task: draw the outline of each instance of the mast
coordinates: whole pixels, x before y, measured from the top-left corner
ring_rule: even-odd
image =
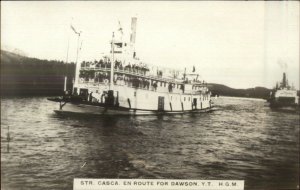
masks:
[[[68,73],[68,64],[67,66],[68,62],[69,49],[70,39],[70,32],[68,32],[68,41],[67,48],[66,63],[65,61],[66,65],[66,74],[64,78],[64,93],[67,89],[67,83],[68,77],[67,79]],[[72,24],[72,21],[71,22]]]
[[[111,48],[112,56],[111,65],[110,80],[110,84],[109,89],[112,90],[113,90],[113,86],[114,86],[113,82],[114,68],[114,33],[113,31],[112,39]]]
[[[76,34],[78,34],[77,45],[77,50],[76,61],[75,65],[76,64],[75,79],[75,85],[73,86],[73,90],[74,92],[74,87],[78,85],[79,73],[80,68],[80,64],[78,64],[78,60],[79,48],[79,42],[81,31],[78,33]]]

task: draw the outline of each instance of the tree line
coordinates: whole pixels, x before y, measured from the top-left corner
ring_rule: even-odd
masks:
[[[241,97],[257,98],[268,99],[270,95],[271,90],[263,87],[259,87],[244,89],[237,89],[231,88],[227,86],[220,84],[209,83],[208,86],[208,87],[212,93],[213,96],[218,95],[226,96]]]
[[[64,87],[64,79],[67,75],[67,89],[71,89],[73,80],[75,73],[75,63],[70,63],[66,64],[66,63],[62,61],[52,60],[44,60],[22,56],[7,51],[1,50],[1,96],[10,96],[29,95],[27,96],[36,95],[45,95],[49,96],[56,95],[62,95]]]

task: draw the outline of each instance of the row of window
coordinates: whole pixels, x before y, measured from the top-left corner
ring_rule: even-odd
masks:
[[[157,82],[158,86],[163,87],[167,87],[167,82]],[[178,84],[172,83],[172,87],[174,88],[181,89],[181,84]],[[199,86],[192,86],[192,90],[199,90],[202,88]]]
[[[191,97],[184,97],[184,101],[187,101],[185,100],[190,101],[191,101]],[[208,96],[203,96],[202,100],[208,100]],[[148,94],[145,94],[145,98],[147,99],[148,98]],[[173,99],[171,95],[170,97],[171,101]],[[134,92],[134,96],[136,96],[136,92]],[[201,97],[200,96],[199,101],[201,101]],[[175,100],[177,100],[177,97],[175,97]]]
[[[203,100],[208,100],[208,97],[207,96],[203,96]],[[191,99],[192,98],[188,97],[188,101],[191,101]],[[184,97],[184,101],[186,101],[186,97]],[[199,101],[201,101],[201,97],[200,96]],[[172,101],[172,97],[171,95],[171,99]]]

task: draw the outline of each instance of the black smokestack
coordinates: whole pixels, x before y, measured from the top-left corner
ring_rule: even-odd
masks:
[[[283,87],[286,87],[287,83],[286,79],[286,75],[287,74],[283,73],[283,77],[282,84]]]

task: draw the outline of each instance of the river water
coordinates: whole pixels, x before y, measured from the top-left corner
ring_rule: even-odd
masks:
[[[216,110],[209,113],[178,115],[124,117],[106,117],[92,118],[64,117],[58,116],[52,111],[59,106],[53,102],[47,101],[45,97],[32,97],[30,98],[5,98],[1,100],[1,189],[9,190],[20,189],[72,189],[73,178],[143,178],[160,179],[164,178],[181,179],[220,179],[245,180],[245,189],[296,189],[298,184],[299,166],[299,112],[271,110],[263,100],[222,97],[215,100]],[[7,141],[8,125],[10,141]]]

